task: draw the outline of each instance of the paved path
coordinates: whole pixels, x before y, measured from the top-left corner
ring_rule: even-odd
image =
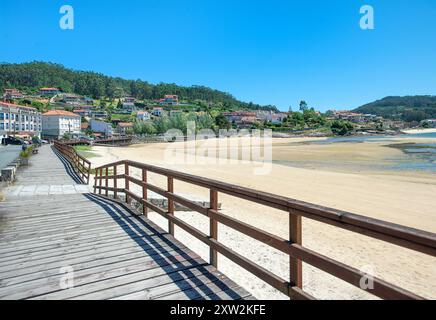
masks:
[[[29,167],[19,170],[16,185],[6,190],[6,202],[0,202],[0,299],[200,299],[252,299],[251,295],[183,245],[172,236],[142,216],[138,217],[123,204],[89,193],[87,186],[81,185],[67,164],[59,159],[49,146],[43,146],[38,154],[31,158]]]
[[[18,157],[21,150],[21,146],[14,145],[2,146],[0,144],[0,170],[4,169],[6,167],[13,161]]]

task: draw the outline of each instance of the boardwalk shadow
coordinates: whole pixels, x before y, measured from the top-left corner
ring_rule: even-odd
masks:
[[[225,283],[218,277],[206,268],[209,264],[204,262],[200,263],[193,258],[183,249],[168,239],[168,233],[163,233],[141,219],[127,214],[128,209],[124,206],[93,194],[84,194],[84,196],[104,209],[107,214],[112,217],[117,224],[143,249],[145,254],[149,255],[159,267],[163,269],[170,278],[184,293],[187,299],[205,299],[201,297],[207,296],[209,299],[218,300],[223,299],[213,291],[217,290],[211,288],[212,284],[225,292],[225,299],[241,299],[242,297]],[[198,278],[200,274],[209,280],[205,282]],[[180,262],[180,257],[185,261]],[[220,295],[224,295],[224,293],[220,291]]]
[[[83,180],[81,178],[76,172],[73,167],[67,159],[53,146],[51,146],[51,148],[55,155],[59,158],[63,165],[68,175],[73,179],[75,183],[80,184],[85,184]]]

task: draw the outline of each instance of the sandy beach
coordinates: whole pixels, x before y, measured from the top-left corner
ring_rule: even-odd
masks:
[[[326,138],[273,139],[272,157],[273,162],[268,173],[264,175],[253,174],[260,163],[255,161],[213,162],[204,155],[198,155],[196,164],[170,164],[167,149],[170,144],[175,154],[181,155],[192,154],[194,149],[186,148],[186,143],[162,144],[140,144],[127,147],[94,147],[93,152],[98,156],[90,158],[93,167],[119,160],[128,159],[169,168],[197,175],[269,192],[313,203],[343,210],[436,233],[436,174],[421,172],[372,170],[372,165],[393,161],[404,156],[403,151],[387,146],[391,144],[410,143],[417,140],[400,135],[391,140],[358,143],[314,144],[308,141],[322,141]],[[303,218],[303,245],[318,252],[367,272],[372,271],[376,276],[428,298],[436,299],[436,259],[428,256]],[[288,238],[288,218],[286,213],[221,194],[219,198],[223,213],[282,237]],[[219,239],[226,245],[284,278],[289,277],[288,257],[262,244],[224,226],[219,227]],[[320,299],[374,299],[375,297],[306,264],[303,271],[304,290]],[[283,295],[220,255],[219,269],[260,299],[285,299]],[[208,259],[208,248],[176,227],[176,237],[200,254],[204,259]],[[176,181],[174,190],[189,197],[208,199],[207,190]],[[202,231],[208,232],[208,221],[199,214],[190,212],[181,212],[176,215]],[[165,179],[151,173],[148,181],[161,187],[165,187]],[[151,219],[166,228],[167,222],[156,214],[150,213]],[[426,139],[434,144],[436,139]],[[246,147],[244,143],[238,149]]]

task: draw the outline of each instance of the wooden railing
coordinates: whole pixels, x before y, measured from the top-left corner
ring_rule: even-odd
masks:
[[[54,141],[54,146],[65,158],[71,165],[74,169],[77,174],[84,183],[88,185],[91,171],[91,165],[90,161],[85,158],[77,153],[75,149],[71,145],[58,141]]]
[[[360,288],[360,283],[364,274],[359,270],[302,246],[302,217],[314,220],[433,256],[436,256],[436,234],[410,228],[358,215],[307,203],[284,197],[167,169],[126,160],[96,168],[94,187],[94,193],[108,197],[111,191],[115,199],[119,199],[118,194],[123,193],[128,204],[133,199],[142,205],[142,213],[146,216],[149,208],[168,220],[169,233],[174,234],[174,224],[186,231],[210,247],[210,263],[217,267],[217,254],[218,252],[293,299],[312,299],[314,298],[302,290],[302,261]],[[219,192],[283,211],[289,215],[289,239],[284,239],[218,212],[218,196]],[[290,280],[283,279],[246,258],[218,241],[218,223],[225,225],[289,255],[290,265]],[[372,277],[373,289],[365,289],[370,293],[383,299],[422,299],[420,296],[376,277]],[[174,179],[209,189],[210,197],[210,207],[205,207],[176,194],[174,187]],[[210,231],[207,235],[178,218],[174,214],[174,203],[178,203],[210,218]],[[167,198],[169,202],[167,208],[158,207],[147,199],[148,189]],[[167,188],[163,189],[147,182],[147,172],[165,176],[167,180]],[[130,168],[141,169],[142,179],[137,179],[132,176]],[[138,185],[143,190],[139,196],[130,190],[130,184]],[[117,187],[119,179],[124,180],[124,188]]]

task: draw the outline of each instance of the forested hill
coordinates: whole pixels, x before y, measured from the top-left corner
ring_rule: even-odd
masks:
[[[388,119],[396,119],[410,122],[413,121],[420,121],[425,119],[436,118],[436,96],[406,96],[402,97],[396,96],[391,96],[362,106],[354,110],[356,112],[368,114],[369,113],[378,115]]]
[[[243,102],[238,100],[230,94],[202,86],[195,86],[187,87],[174,84],[151,84],[145,81],[139,80],[127,80],[120,78],[109,77],[99,73],[84,71],[77,71],[66,68],[59,64],[40,62],[29,62],[31,63],[13,64],[0,64],[0,89],[2,92],[4,88],[16,88],[26,93],[37,92],[40,87],[55,87],[59,88],[64,92],[74,93],[95,98],[105,97],[110,98],[118,98],[126,95],[141,99],[153,100],[162,98],[166,94],[175,94],[179,96],[179,99],[189,101],[201,100],[214,103],[219,103],[228,108],[268,109],[276,110],[275,106],[261,106],[256,104]]]

